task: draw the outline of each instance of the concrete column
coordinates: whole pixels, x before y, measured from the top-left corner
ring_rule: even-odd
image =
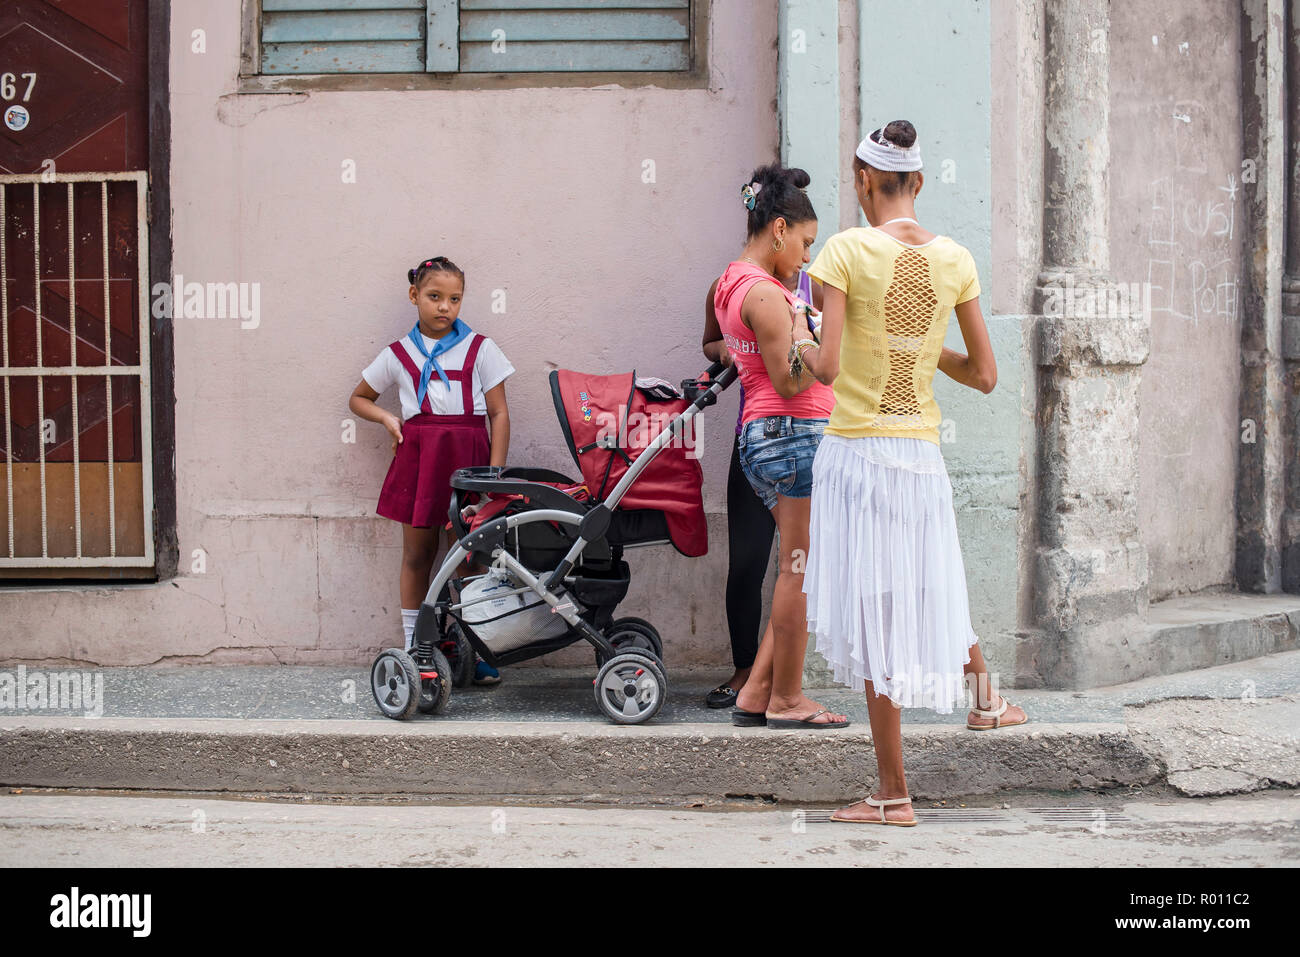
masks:
[[[1300,0],[1290,0],[1285,31],[1287,126],[1289,136],[1286,183],[1289,193],[1287,200],[1286,268],[1283,283],[1283,336],[1284,376],[1286,384],[1286,447],[1285,507],[1282,526],[1282,590],[1291,593],[1300,593]]]
[[[1149,352],[1150,322],[1142,297],[1109,277],[1109,0],[1046,0],[1044,261],[1036,295],[1038,386],[1038,500],[1034,611],[1043,635],[1038,668],[1047,686],[1087,687],[1122,679],[1126,656],[1143,654],[1136,637],[1148,609],[1147,556],[1139,536],[1137,509],[1140,375]]]
[[[1109,266],[1109,207],[1105,199],[1110,158],[1109,141],[1109,10],[1105,0],[1048,0],[1046,11],[1046,45],[1045,188],[1044,263],[1076,273],[1103,273]]]
[[[781,0],[779,10],[779,77],[778,97],[781,160],[787,165],[805,169],[813,179],[808,191],[819,219],[818,239],[813,250],[814,257],[824,241],[840,229],[840,167],[845,160],[840,155],[839,5],[821,0]]]
[[[1287,179],[1285,112],[1286,13],[1289,0],[1246,0],[1243,7],[1243,106],[1245,163],[1253,165],[1253,183],[1243,176],[1248,240],[1243,272],[1240,413],[1243,432],[1238,463],[1236,569],[1237,586],[1244,591],[1274,593],[1282,590],[1284,534],[1288,463],[1287,443],[1294,440],[1294,419],[1287,414],[1286,372],[1296,366],[1284,358],[1283,315],[1283,282]],[[1290,516],[1294,542],[1295,511]]]

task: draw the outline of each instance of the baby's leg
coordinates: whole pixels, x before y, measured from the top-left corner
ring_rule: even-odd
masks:
[[[482,573],[483,569],[472,562],[468,555],[462,559],[455,572],[455,577],[466,578]],[[456,535],[451,529],[447,529],[444,536],[446,547],[443,558],[450,553],[457,543]]]

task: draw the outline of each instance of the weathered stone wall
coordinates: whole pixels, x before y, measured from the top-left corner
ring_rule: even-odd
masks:
[[[1142,288],[1151,315],[1151,349],[1141,377],[1138,509],[1140,537],[1148,551],[1150,600],[1233,583],[1236,467],[1241,430],[1238,418],[1240,316],[1243,243],[1243,178],[1253,174],[1243,163],[1240,48],[1241,6],[1232,0],[1190,0],[1176,4],[1153,2],[1114,4],[1111,8],[1110,242],[1113,279]]]

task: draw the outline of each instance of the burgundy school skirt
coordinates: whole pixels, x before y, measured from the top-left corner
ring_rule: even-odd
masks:
[[[402,425],[403,442],[399,445],[383,485],[377,508],[379,516],[420,528],[441,528],[447,524],[451,498],[450,479],[454,472],[463,468],[489,465],[490,449],[485,415],[452,415],[418,414]]]

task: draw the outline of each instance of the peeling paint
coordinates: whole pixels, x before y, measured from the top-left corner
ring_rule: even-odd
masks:
[[[307,93],[252,94],[236,93],[218,97],[216,115],[220,123],[232,127],[245,127],[263,113],[284,107],[305,103],[311,96]]]

